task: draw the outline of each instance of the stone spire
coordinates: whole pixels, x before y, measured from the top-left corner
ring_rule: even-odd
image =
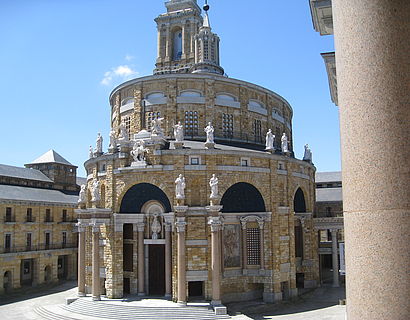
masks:
[[[203,8],[205,12],[205,17],[204,17],[202,26],[200,28],[198,33],[195,37],[195,62],[194,66],[190,69],[190,73],[211,73],[224,75],[224,71],[219,62],[219,42],[220,40],[217,34],[213,33],[210,26],[209,18],[208,14],[209,6],[206,0]]]

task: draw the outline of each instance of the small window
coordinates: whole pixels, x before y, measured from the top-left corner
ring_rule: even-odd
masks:
[[[248,158],[241,158],[241,166],[247,167],[250,166],[250,159]]]
[[[45,235],[45,248],[46,250],[50,249],[51,239],[51,234],[50,232],[46,232]]]
[[[33,208],[27,208],[26,215],[26,222],[33,222],[32,209]]]
[[[51,211],[51,209],[46,209],[45,222],[52,222]]]
[[[62,232],[62,247],[65,248],[67,244],[67,232],[63,231],[65,232]]]
[[[190,164],[193,165],[199,165],[200,163],[200,158],[198,157],[191,157],[190,160]]]
[[[257,120],[255,119],[253,123],[253,129],[255,142],[262,142],[262,135],[261,124],[261,120]]]
[[[6,207],[6,211],[5,222],[12,222],[12,208],[10,207]]]
[[[261,259],[260,250],[260,229],[258,228],[247,228],[246,231],[247,256],[247,264],[250,265],[260,265],[260,257]]]
[[[31,233],[27,233],[26,236],[26,248],[27,250],[31,250],[32,242],[32,235]]]
[[[5,251],[6,253],[11,251],[11,236],[13,235],[9,234],[5,234]]]
[[[332,208],[330,207],[326,207],[326,217],[331,217],[332,215]]]
[[[31,261],[29,260],[24,260],[23,265],[23,274],[30,274],[31,272]]]
[[[63,209],[62,214],[62,222],[67,222],[67,210],[65,209]]]

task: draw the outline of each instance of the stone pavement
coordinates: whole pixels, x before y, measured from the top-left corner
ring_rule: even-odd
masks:
[[[37,291],[33,289],[6,297],[0,297],[0,320],[20,320],[28,319],[32,320],[53,319],[65,320],[70,319],[96,320],[101,318],[132,319],[149,319],[150,317],[144,312],[155,307],[157,314],[156,319],[208,319],[226,319],[230,317],[215,317],[205,308],[198,308],[198,305],[192,304],[189,309],[192,313],[191,317],[182,316],[178,313],[184,309],[171,302],[157,299],[105,300],[101,302],[105,304],[101,309],[106,308],[106,313],[99,308],[93,309],[95,313],[88,313],[80,314],[81,308],[75,309],[77,305],[63,306],[67,297],[75,297],[77,290],[75,282],[65,282],[53,288],[45,287]],[[293,320],[345,320],[345,306],[338,305],[339,300],[345,297],[343,288],[322,287],[304,294],[295,300],[274,304],[266,304],[260,301],[253,301],[228,304],[228,310],[233,320],[247,320],[251,319],[260,320],[264,319]],[[128,318],[124,312],[115,314],[113,308],[119,305],[123,307],[119,309],[131,308],[134,314]],[[77,307],[88,303],[93,304],[90,298],[82,298]],[[148,310],[141,310],[143,305]]]

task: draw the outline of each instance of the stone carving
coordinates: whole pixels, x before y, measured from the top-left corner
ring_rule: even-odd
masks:
[[[91,188],[91,201],[94,202],[100,201],[100,182],[96,179],[94,178]]]
[[[163,137],[164,135],[163,130],[161,126],[164,119],[165,118],[158,118],[151,120],[152,131],[151,129],[152,136],[153,135],[157,135],[155,136]]]
[[[125,141],[129,141],[129,134],[124,123],[121,123],[119,127],[120,132],[119,139],[120,140]]]
[[[215,174],[213,174],[211,180],[210,178],[209,184],[211,188],[211,193],[210,197],[211,199],[215,199],[218,198],[218,183],[219,183],[218,179]]]
[[[89,157],[90,159],[94,157],[94,151],[92,146],[90,144],[89,151]]]
[[[110,140],[109,148],[112,149],[116,148],[117,146],[117,145],[115,130],[112,129],[110,132],[109,136]]]
[[[145,144],[143,140],[138,140],[134,143],[133,147],[133,151],[132,149],[131,154],[132,155],[135,162],[144,162],[145,164],[145,154],[149,152],[149,149],[145,148]]]
[[[207,136],[206,141],[206,143],[213,144],[214,142],[214,128],[211,123],[212,122],[208,122],[208,124],[206,128],[203,130],[205,131]]]
[[[184,140],[183,126],[180,121],[178,123],[173,126],[174,130],[174,136],[176,141],[179,142]]]
[[[84,185],[81,185],[81,189],[79,193],[78,205],[79,204],[84,204],[86,201],[86,185],[82,184]]]
[[[102,151],[102,147],[103,139],[100,133],[97,134],[96,145],[96,152],[97,154],[101,154],[103,153]]]
[[[275,136],[272,132],[271,129],[269,129],[266,135],[266,141],[265,146],[266,146],[265,150],[274,150],[274,142]]]
[[[183,199],[185,198],[185,194],[184,191],[186,186],[185,179],[182,175],[181,173],[175,181],[176,187],[176,198],[179,199]]]
[[[305,149],[304,151],[304,155],[303,160],[312,162],[312,153],[308,145],[309,144],[305,144],[304,149]]]
[[[240,243],[241,245],[240,230],[240,224],[229,224],[224,226],[223,232],[224,246],[224,266],[229,268],[230,267],[241,267],[241,250]]]
[[[283,133],[282,137],[281,138],[281,148],[283,153],[285,153],[289,152],[288,145],[288,139],[286,135],[286,133]]]
[[[154,214],[153,217],[153,221],[151,227],[152,234],[152,238],[153,240],[157,240],[158,239],[158,235],[161,231],[161,225],[159,221],[158,220],[158,214]]]

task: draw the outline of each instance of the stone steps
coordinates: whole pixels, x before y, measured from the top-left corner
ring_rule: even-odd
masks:
[[[205,320],[215,320],[232,319],[227,315],[215,315],[213,310],[206,307],[168,307],[130,306],[118,304],[113,304],[82,299],[79,299],[69,305],[61,306],[65,310],[77,314],[94,317],[101,318],[125,320],[140,320],[182,320],[186,319]],[[53,318],[58,320],[61,318]]]
[[[49,320],[75,320],[77,319],[61,315],[50,311],[45,308],[40,306],[41,307],[36,307],[34,310],[35,313],[42,318]]]

